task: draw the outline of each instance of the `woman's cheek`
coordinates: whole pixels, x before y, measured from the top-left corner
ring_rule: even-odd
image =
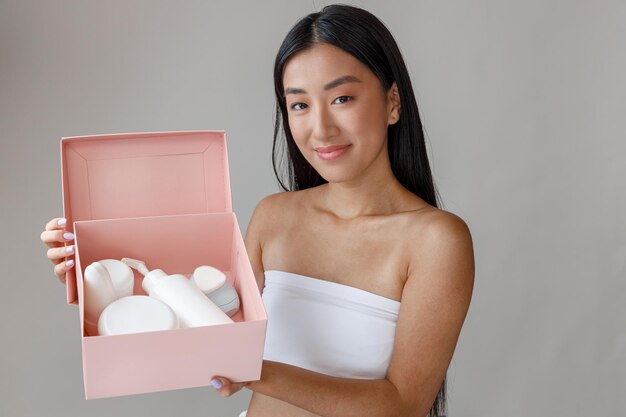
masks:
[[[297,120],[297,118],[291,118],[289,121],[289,127],[292,135],[296,143],[299,147],[303,144],[303,140],[305,136],[304,128],[303,124],[301,120]]]

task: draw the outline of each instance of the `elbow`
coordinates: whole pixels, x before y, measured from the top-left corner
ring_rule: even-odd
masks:
[[[396,398],[394,402],[394,406],[389,408],[387,413],[385,413],[385,417],[426,417],[432,407],[432,404],[427,404],[423,401],[412,399],[410,400],[404,399],[396,388]]]
[[[413,390],[403,393],[393,381],[386,379],[391,389],[387,394],[387,398],[393,398],[392,402],[393,406],[387,408],[387,412],[383,413],[385,417],[427,417],[433,405],[435,398],[429,401],[424,399],[429,396],[424,393],[419,391]]]
[[[395,411],[393,415],[395,417],[427,417],[430,410],[430,407],[419,405],[421,404],[415,405],[402,407],[401,409]]]
[[[389,415],[389,417],[427,417],[433,405],[433,402],[424,401],[423,399],[409,398],[403,398],[398,391],[398,401],[396,402],[397,406]]]

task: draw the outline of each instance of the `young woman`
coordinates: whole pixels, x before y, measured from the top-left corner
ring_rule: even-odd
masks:
[[[247,229],[246,246],[269,318],[261,380],[235,384],[217,375],[210,381],[222,396],[230,396],[244,386],[253,391],[247,417],[363,416],[416,417],[445,415],[445,378],[471,299],[474,275],[473,249],[470,233],[462,218],[438,208],[421,123],[408,72],[392,35],[375,16],[359,8],[333,4],[298,21],[283,41],[275,62],[274,76],[277,106],[274,142],[274,169],[284,192],[265,197],[257,206]],[[62,245],[74,237],[64,232],[63,220],[52,219],[41,236],[50,248],[47,256],[55,265],[54,272],[61,280],[72,263]]]

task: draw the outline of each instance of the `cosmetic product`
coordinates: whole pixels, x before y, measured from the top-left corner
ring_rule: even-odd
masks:
[[[178,328],[178,321],[177,317],[170,307],[158,299],[148,296],[139,295],[123,297],[109,304],[102,312],[98,321],[98,333],[102,336],[106,336],[166,330],[170,330]]]
[[[180,327],[195,327],[219,324],[233,323],[233,321],[195,285],[186,277],[180,274],[167,275],[164,271],[157,269],[150,271],[143,261],[123,257],[122,261],[132,268],[136,269],[144,276],[142,287],[149,295],[162,301],[174,311],[179,320]]]
[[[102,311],[104,310],[106,306],[117,299],[110,275],[104,265],[99,262],[94,262],[85,268],[84,277],[84,315],[85,331],[87,335],[92,336],[97,335],[98,320]]]
[[[117,298],[119,298],[133,295],[134,281],[134,273],[130,267],[119,260],[115,259],[104,259],[104,260],[97,261],[106,268],[108,272],[116,294]]]
[[[239,297],[235,289],[222,271],[211,266],[204,265],[195,269],[193,274],[191,280],[198,288],[229,316],[231,317],[239,311],[240,303]]]

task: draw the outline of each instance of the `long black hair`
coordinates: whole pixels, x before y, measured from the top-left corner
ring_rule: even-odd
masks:
[[[399,49],[391,33],[381,21],[368,11],[353,6],[333,4],[325,7],[319,12],[312,13],[300,19],[289,31],[279,49],[275,60],[274,75],[276,102],[272,163],[279,185],[286,191],[304,190],[327,182],[307,161],[297,147],[289,127],[283,80],[284,68],[289,58],[298,52],[309,49],[318,44],[329,44],[348,52],[365,65],[376,75],[385,91],[389,90],[395,80],[399,91],[401,107],[399,122],[388,126],[388,151],[392,172],[403,186],[434,207],[438,207],[437,193],[433,180],[426,150],[423,129],[409,74]],[[427,417],[440,417],[446,414],[446,377],[443,382]]]
[[[276,102],[272,163],[280,187],[286,191],[301,190],[326,183],[299,151],[289,128],[283,81],[283,73],[287,60],[296,53],[322,43],[333,45],[351,54],[370,69],[377,76],[385,92],[396,82],[400,94],[401,111],[399,121],[388,127],[388,151],[392,172],[403,186],[433,206],[438,207],[437,193],[433,180],[427,155],[422,124],[408,71],[396,42],[384,24],[370,12],[353,6],[335,4],[324,7],[320,12],[312,13],[300,19],[289,31],[278,50],[274,67],[274,78]]]

